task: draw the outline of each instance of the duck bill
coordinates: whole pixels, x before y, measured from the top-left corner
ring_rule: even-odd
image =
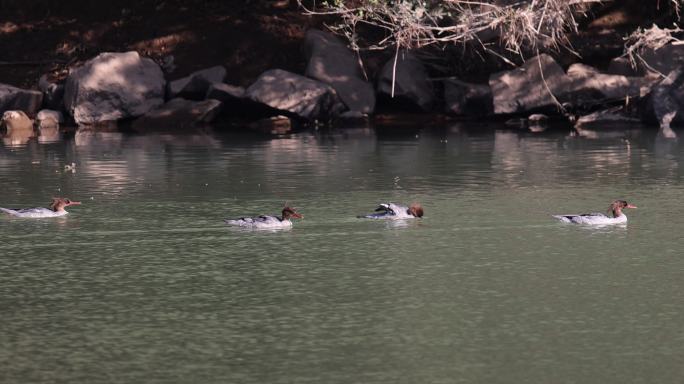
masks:
[[[625,208],[637,209],[637,206],[630,204],[628,204]]]
[[[304,216],[298,213],[293,213],[292,216],[293,218],[302,219],[303,217]]]
[[[77,205],[81,205],[81,202],[73,201],[70,202],[66,205],[68,206]]]

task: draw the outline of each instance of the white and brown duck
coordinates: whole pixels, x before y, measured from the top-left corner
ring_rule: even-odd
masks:
[[[60,198],[53,198],[52,202],[48,208],[30,208],[16,209],[0,208],[0,211],[12,216],[24,218],[44,218],[64,216],[69,213],[64,208],[75,205],[79,205],[82,203],[75,201],[73,201],[67,198]]]
[[[409,206],[405,206],[393,203],[382,203],[375,209],[375,213],[359,216],[359,218],[380,219],[407,219],[420,218],[424,215],[424,211],[422,207],[419,203],[414,203]]]
[[[563,215],[554,215],[554,217],[566,223],[599,225],[616,224],[622,224],[627,222],[627,216],[621,211],[624,209],[636,209],[637,207],[624,200],[615,200],[610,206],[607,211],[608,215],[601,213],[575,214]]]
[[[225,223],[232,226],[236,226],[254,229],[271,229],[288,228],[292,227],[292,223],[291,219],[300,219],[304,217],[294,209],[288,206],[285,206],[282,211],[282,215],[280,216],[262,215],[254,217],[243,217],[235,219],[228,219],[224,220]]]

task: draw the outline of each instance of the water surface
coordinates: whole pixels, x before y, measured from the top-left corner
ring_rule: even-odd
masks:
[[[244,134],[132,135],[84,132],[62,140],[0,146],[0,207],[45,206],[54,195],[83,201],[65,218],[42,220],[0,219],[0,383],[19,383],[658,383],[679,382],[684,375],[684,247],[680,236],[684,220],[678,208],[684,200],[684,143],[661,139],[652,131],[575,134],[564,131],[536,134],[459,125],[441,129],[417,129],[396,133],[363,129],[304,132],[274,139]],[[550,214],[602,211],[617,197],[638,205],[626,226],[593,228],[555,223]],[[289,231],[253,232],[225,228],[222,218],[279,211],[287,201],[306,216]],[[355,219],[384,201],[422,202],[427,215],[419,221],[391,223]],[[75,173],[63,168],[75,162]]]

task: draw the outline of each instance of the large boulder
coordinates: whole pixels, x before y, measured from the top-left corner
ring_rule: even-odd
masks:
[[[669,73],[667,77],[654,87],[649,99],[649,106],[658,121],[661,131],[666,136],[671,137],[675,136],[671,129],[671,125],[681,125],[684,121],[684,101],[684,69],[676,69]]]
[[[433,85],[429,77],[427,70],[421,60],[414,55],[408,52],[400,52],[396,58],[396,66],[394,56],[386,63],[382,69],[379,77],[377,91],[381,94],[392,97],[399,97],[410,101],[424,111],[428,111],[432,108],[434,100],[434,92]]]
[[[684,42],[673,42],[656,49],[650,48],[644,49],[640,54],[640,56],[643,61],[641,63],[647,70],[656,71],[662,74],[666,75],[679,68],[684,65]]]
[[[446,112],[458,115],[481,116],[493,113],[492,94],[489,84],[476,84],[468,83],[455,79],[449,79],[444,82],[444,95]]]
[[[490,84],[493,95],[495,113],[500,114],[520,113],[552,107],[559,102],[567,106],[584,109],[598,103],[623,99],[630,97],[643,97],[647,95],[656,80],[654,77],[631,77],[619,75],[601,73],[595,68],[582,64],[574,64],[569,67],[566,74],[562,69],[549,55],[544,54],[528,60],[522,67],[513,70],[496,73],[490,76]]]
[[[335,116],[344,108],[332,87],[321,82],[312,79],[279,69],[265,71],[245,92],[245,96],[252,100],[266,105],[270,107],[308,120],[323,119]]]
[[[220,112],[221,106],[221,102],[213,99],[209,99],[201,101],[195,101],[179,98],[175,98],[163,105],[150,111],[133,122],[132,128],[138,131],[161,130],[174,130],[191,128],[212,122],[217,117]]]
[[[506,114],[519,113],[554,105],[555,101],[554,96],[562,92],[568,81],[567,75],[551,56],[543,54],[526,61],[521,67],[511,70],[495,73],[490,76],[489,83],[493,95],[494,113],[499,114]]]
[[[568,69],[567,74],[569,78],[569,83],[561,93],[558,98],[564,99],[569,93],[594,94],[604,99],[623,99],[629,97],[642,97],[648,94],[656,78],[648,77],[629,77],[621,75],[607,74],[601,73],[596,69],[590,66],[583,64],[573,64]]]
[[[43,96],[42,92],[33,90],[27,90],[4,84],[0,84],[0,113],[9,110],[16,110],[23,111],[29,115],[34,115],[41,107]]]
[[[277,116],[280,112],[260,102],[257,102],[247,97],[245,88],[239,86],[235,86],[223,83],[214,83],[209,88],[205,97],[207,99],[214,99],[222,102],[222,113],[231,117],[252,118],[261,118],[269,116]]]
[[[196,100],[202,100],[206,94],[210,86],[214,83],[222,83],[226,75],[226,70],[222,65],[209,68],[194,72],[188,76],[180,79],[169,82],[167,86],[167,95],[169,99],[180,97]]]
[[[316,79],[333,87],[341,100],[350,111],[365,114],[371,114],[375,106],[375,94],[372,84],[362,79],[362,71],[358,59],[351,50],[336,37],[331,34],[318,30],[313,29],[306,32],[304,44],[308,62],[305,72],[306,76]]]
[[[136,51],[121,53],[103,53],[70,72],[65,85],[64,106],[78,124],[91,124],[105,121],[109,121],[142,115],[164,103],[165,80],[162,71],[158,65],[150,59],[140,57]]]

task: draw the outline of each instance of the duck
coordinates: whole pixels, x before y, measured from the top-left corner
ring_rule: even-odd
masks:
[[[293,226],[291,219],[295,218],[300,220],[304,217],[294,209],[286,205],[282,210],[282,214],[279,218],[278,216],[262,215],[254,217],[243,217],[235,219],[227,219],[223,221],[228,225],[254,229],[270,229],[289,228]]]
[[[375,213],[358,216],[358,218],[379,219],[407,219],[420,218],[424,215],[424,211],[422,207],[419,203],[413,203],[409,206],[401,205],[389,202],[380,204],[375,210]]]
[[[627,223],[627,216],[621,211],[624,209],[635,209],[638,207],[631,204],[624,200],[615,200],[608,209],[609,216],[602,213],[575,214],[563,215],[552,215],[557,219],[565,223],[582,224],[596,225],[619,224]]]
[[[68,214],[68,212],[64,209],[69,206],[81,205],[81,202],[71,200],[67,198],[56,197],[52,199],[52,202],[48,208],[32,208],[16,209],[0,208],[0,212],[4,213],[11,216],[25,218],[39,218],[60,217]]]

